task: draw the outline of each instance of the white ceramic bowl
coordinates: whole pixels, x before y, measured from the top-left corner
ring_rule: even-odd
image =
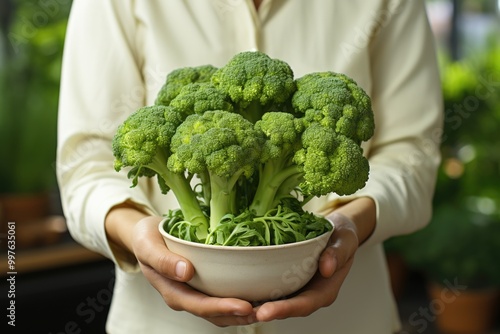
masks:
[[[169,250],[190,260],[195,269],[194,277],[187,283],[192,287],[208,295],[219,297],[232,297],[252,301],[264,301],[282,298],[299,290],[310,280],[317,270],[319,256],[327,244],[333,230],[309,240],[284,245],[239,247],[235,246],[220,246],[208,245],[182,240],[168,234],[163,227],[163,220],[158,227]]]

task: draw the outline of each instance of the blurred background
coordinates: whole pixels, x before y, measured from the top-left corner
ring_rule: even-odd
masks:
[[[385,244],[389,269],[404,328],[401,334],[426,333],[500,333],[500,0],[427,0],[426,4],[438,47],[445,104],[445,127],[442,146],[443,161],[440,167],[434,203],[434,218],[425,229],[413,234],[390,239]],[[16,238],[16,328],[19,332],[54,333],[102,333],[111,297],[114,277],[113,266],[108,260],[77,245],[68,234],[62,213],[55,176],[56,123],[61,60],[65,31],[71,0],[0,0],[0,242],[2,254],[0,266],[2,307],[8,307],[8,271],[7,248],[8,222],[15,222]]]

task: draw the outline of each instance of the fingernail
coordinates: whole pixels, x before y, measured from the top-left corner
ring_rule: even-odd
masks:
[[[178,278],[182,278],[184,277],[186,272],[186,268],[187,266],[185,262],[181,261],[180,261],[176,263],[175,270],[175,274]]]
[[[233,315],[236,316],[247,316],[249,315],[248,312],[246,312],[239,310],[237,310],[233,312]]]
[[[239,311],[234,311],[232,314],[232,315],[237,316],[245,316],[248,315],[244,313]]]

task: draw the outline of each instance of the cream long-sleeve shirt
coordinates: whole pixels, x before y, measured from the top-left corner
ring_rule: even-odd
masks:
[[[441,94],[432,36],[422,0],[264,0],[257,13],[251,0],[74,0],[70,18],[64,54],[59,116],[58,173],[64,209],[70,231],[77,241],[115,261],[117,278],[106,330],[111,334],[142,333],[218,334],[253,333],[298,333],[388,334],[396,329],[399,321],[390,287],[381,242],[392,236],[411,232],[424,226],[430,219],[432,197],[439,158],[438,149],[441,131]],[[376,134],[363,146],[371,164],[370,178],[365,188],[354,195],[373,197],[377,207],[377,224],[374,232],[358,251],[352,268],[335,303],[305,318],[290,319],[243,327],[219,328],[190,314],[169,309],[133,263],[129,263],[111,248],[106,238],[104,226],[105,216],[111,207],[126,200],[132,200],[157,215],[177,206],[173,195],[161,195],[154,181],[144,180],[133,190],[125,174],[114,172],[111,140],[118,125],[136,108],[152,104],[168,73],[175,68],[208,64],[222,67],[235,53],[247,50],[259,50],[290,63],[296,77],[315,71],[337,71],[353,77],[371,96],[375,114]],[[333,195],[314,200],[308,208],[317,211],[338,198]]]

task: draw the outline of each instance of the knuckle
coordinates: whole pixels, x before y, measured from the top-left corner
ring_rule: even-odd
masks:
[[[175,275],[171,274],[174,272],[174,263],[172,257],[167,254],[158,254],[156,260],[155,267],[160,273],[169,276],[167,277],[172,277]]]
[[[172,299],[165,295],[162,295],[163,298],[165,302],[169,308],[175,311],[182,311],[183,309],[183,308],[180,302]]]

